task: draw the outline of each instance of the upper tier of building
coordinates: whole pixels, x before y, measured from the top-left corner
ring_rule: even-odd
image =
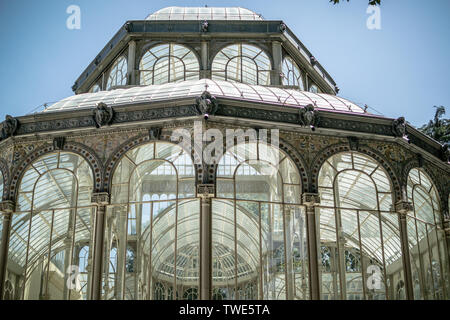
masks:
[[[264,20],[261,15],[254,12],[248,9],[239,7],[167,7],[157,11],[149,15],[145,20],[197,20],[201,21],[206,20],[241,20],[249,21]]]
[[[73,89],[76,94],[108,90],[119,87],[140,85],[145,86],[192,80],[209,79],[236,82],[252,85],[273,86],[316,93],[337,94],[338,89],[334,81],[313,55],[301,42],[282,20],[265,20],[258,13],[239,7],[167,7],[149,15],[146,19],[126,22],[75,82]]]

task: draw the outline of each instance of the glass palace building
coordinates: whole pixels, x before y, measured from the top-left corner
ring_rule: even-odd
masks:
[[[16,117],[7,116],[1,126],[0,157],[0,240],[0,299],[9,300],[274,300],[413,300],[450,298],[449,263],[449,200],[450,180],[449,149],[410,126],[402,116],[396,119],[379,116],[337,95],[339,90],[330,75],[283,21],[266,19],[244,8],[196,8],[168,7],[148,16],[145,20],[126,22],[81,74],[73,87],[74,95],[33,114]],[[204,155],[212,141],[223,142],[224,150],[208,163]]]

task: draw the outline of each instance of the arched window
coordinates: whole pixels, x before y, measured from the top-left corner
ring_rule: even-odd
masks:
[[[18,195],[17,210],[12,219],[8,259],[8,270],[21,280],[25,284],[20,286],[18,296],[24,299],[41,299],[72,300],[87,299],[87,290],[79,286],[80,280],[77,274],[81,267],[77,246],[89,244],[92,238],[92,232],[94,209],[91,205],[91,198],[93,187],[93,177],[91,168],[86,160],[78,155],[65,152],[56,152],[44,156],[29,165],[22,178],[19,186]],[[88,245],[86,250],[92,251],[92,246]]]
[[[186,300],[197,300],[198,298],[198,292],[197,288],[189,288],[184,292],[183,299]]]
[[[81,247],[81,249],[79,249],[78,258],[79,261],[78,264],[79,269],[78,270],[80,286],[81,289],[84,294],[87,295],[88,284],[89,276],[90,278],[88,266],[89,266],[89,260],[93,258],[89,256],[92,254],[92,253],[88,245]]]
[[[194,52],[184,46],[172,43],[155,46],[147,51],[141,59],[139,68],[140,72],[140,85],[153,85],[190,80],[198,80],[200,68],[198,60]]]
[[[387,174],[380,164],[367,156],[354,152],[343,152],[335,155],[325,161],[319,173],[319,188],[321,203],[318,214],[320,239],[320,250],[322,265],[319,269],[322,285],[321,289],[322,299],[346,299],[350,300],[375,299],[396,299],[392,294],[395,290],[393,286],[400,279],[404,281],[403,276],[401,246],[397,212],[394,212],[391,183]]]
[[[3,300],[7,301],[14,300],[15,292],[14,287],[10,280],[8,278],[5,282]]]
[[[416,281],[415,299],[449,299],[449,275],[448,252],[446,245],[445,234],[442,228],[440,206],[436,187],[424,171],[420,169],[412,169],[408,176],[407,192],[408,198],[414,207],[414,211],[409,213],[407,217],[410,258],[412,266],[413,277]]]
[[[159,283],[155,283],[154,296],[154,300],[166,300],[165,297],[166,299],[165,289],[164,285],[158,282]]]
[[[126,57],[122,56],[115,61],[115,62],[111,68],[108,78],[107,83],[106,89],[109,90],[113,87],[118,86],[123,86],[127,84],[127,62]]]
[[[223,80],[258,85],[270,85],[270,72],[272,68],[270,60],[267,54],[259,48],[255,46],[240,43],[228,46],[221,50],[215,57],[212,64],[212,79]]]
[[[293,59],[288,56],[284,58],[283,65],[283,85],[290,86],[294,86],[303,91],[304,87],[302,75],[300,69]]]
[[[172,298],[172,294],[159,295],[155,288],[155,283],[164,283],[166,287],[181,288],[199,281],[199,267],[198,263],[199,245],[199,227],[200,207],[195,192],[195,171],[190,155],[177,145],[163,142],[153,142],[133,149],[127,152],[116,166],[113,176],[110,206],[107,213],[105,240],[108,252],[113,248],[117,248],[117,272],[114,283],[109,286],[105,296],[109,299],[141,299]],[[183,290],[178,295],[183,298]],[[106,263],[109,258],[105,255]],[[139,282],[142,286],[135,286]],[[149,290],[143,288],[154,288]]]
[[[226,152],[218,164],[217,173],[217,198],[212,201],[213,218],[212,222],[213,250],[213,285],[215,292],[227,292],[227,298],[236,299],[245,299],[250,297],[244,289],[250,286],[255,294],[252,298],[265,299],[307,299],[308,293],[306,230],[304,211],[300,205],[301,183],[300,176],[294,163],[284,152],[271,145],[256,141],[239,144]]]

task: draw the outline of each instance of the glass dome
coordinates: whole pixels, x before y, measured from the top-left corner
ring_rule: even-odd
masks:
[[[170,99],[193,97],[199,97],[206,89],[212,95],[218,98],[221,97],[231,99],[236,99],[254,102],[291,106],[303,107],[313,103],[319,109],[362,114],[364,111],[361,107],[345,99],[327,94],[318,94],[302,91],[257,85],[251,85],[235,82],[231,82],[220,80],[200,79],[202,80],[189,80],[176,83],[170,83],[159,85],[140,86],[136,87],[76,95],[62,100],[47,108],[44,112],[63,111],[85,108],[94,108],[98,102],[103,102],[112,107],[123,105],[127,105],[160,101],[166,101]]]
[[[261,15],[247,9],[239,7],[168,7],[157,11],[146,18],[146,20],[242,20],[246,21],[250,20],[264,20]]]

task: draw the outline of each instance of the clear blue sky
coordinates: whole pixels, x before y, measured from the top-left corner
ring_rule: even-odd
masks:
[[[381,13],[381,30],[368,30],[366,26],[367,14],[367,0],[353,0],[334,6],[326,0],[290,0],[264,1],[242,0],[216,1],[102,0],[44,0],[36,1],[14,0],[0,0],[0,32],[1,36],[0,67],[2,74],[0,78],[0,121],[7,114],[18,116],[26,114],[45,102],[54,102],[72,95],[71,87],[80,74],[118,30],[126,21],[143,19],[150,13],[167,6],[242,6],[262,14],[267,19],[281,19],[291,28],[331,75],[341,89],[340,95],[357,103],[367,104],[389,117],[405,116],[408,121],[417,126],[427,122],[434,114],[433,105],[446,105],[448,119],[450,112],[450,94],[448,77],[450,73],[450,0],[382,0]],[[66,29],[67,7],[74,4],[81,8],[81,30]]]

